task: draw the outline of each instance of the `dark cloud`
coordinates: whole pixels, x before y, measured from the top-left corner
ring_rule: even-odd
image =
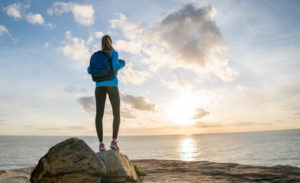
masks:
[[[96,105],[95,98],[94,96],[87,96],[83,97],[80,97],[78,100],[78,101],[83,108],[86,112],[91,114],[95,114],[96,109]]]
[[[151,111],[154,112],[155,110],[155,104],[148,103],[145,97],[136,97],[132,95],[130,95],[122,94],[121,97],[122,101],[123,101],[129,105],[133,108],[139,110]]]
[[[196,114],[193,116],[194,117],[192,118],[196,120],[201,118],[205,116],[210,114],[210,113],[205,111],[205,110],[201,108],[197,108],[196,110]]]
[[[181,60],[187,65],[196,70],[198,66],[205,69],[209,72],[213,72],[223,80],[231,80],[234,73],[228,66],[228,61],[224,56],[224,51],[226,50],[227,44],[222,35],[213,18],[216,13],[216,9],[211,6],[201,8],[197,8],[191,4],[188,4],[181,9],[170,14],[166,17],[156,26],[152,28],[148,35],[163,44],[168,46],[171,55],[178,55]]]
[[[86,96],[84,97],[80,97],[78,100],[78,101],[85,111],[88,113],[95,115],[96,111],[96,106],[95,97],[93,96]],[[132,119],[136,118],[136,117],[133,110],[125,106],[121,106],[121,117],[129,119],[131,118]],[[105,106],[109,115],[112,115],[112,110],[111,106]],[[109,100],[108,97],[107,100]]]

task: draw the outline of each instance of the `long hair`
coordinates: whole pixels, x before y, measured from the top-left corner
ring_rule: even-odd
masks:
[[[108,35],[104,35],[102,38],[102,49],[106,54],[111,55],[110,50],[114,50],[113,46],[112,45],[112,40],[110,36]]]

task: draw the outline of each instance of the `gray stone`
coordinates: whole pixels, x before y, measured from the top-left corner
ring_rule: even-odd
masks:
[[[97,157],[95,153],[83,140],[76,138],[70,138],[56,145],[49,149],[48,153],[39,160],[38,164],[33,171],[31,175],[30,182],[35,183],[96,183],[100,183],[102,178],[105,174],[106,171],[103,162]]]
[[[115,150],[108,150],[110,151],[105,151],[96,153],[97,157],[98,157],[102,160],[105,165],[106,169],[106,176],[104,177],[103,182],[115,183],[118,182],[120,183],[125,182],[137,182],[138,178],[133,165],[130,161],[127,156]]]

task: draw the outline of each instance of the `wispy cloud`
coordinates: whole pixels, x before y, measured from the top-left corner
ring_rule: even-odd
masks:
[[[37,129],[37,130],[48,131],[57,131],[74,130],[86,130],[87,128],[87,126],[85,125],[57,125],[51,124],[48,126],[49,125],[45,125],[45,127],[36,126],[32,125],[23,125],[24,128]]]
[[[160,81],[162,85],[167,87],[173,90],[178,91],[182,89],[187,90],[191,89],[193,87],[192,84],[187,81],[184,80],[178,76],[177,77],[175,81],[166,81],[162,79]]]
[[[9,32],[7,28],[5,26],[1,25],[0,26],[0,39],[1,39],[3,35],[4,37],[4,34],[9,34]]]
[[[201,108],[197,108],[196,111],[195,116],[194,114],[193,119],[197,120],[198,119],[203,118],[205,116],[210,114],[210,113]]]
[[[96,114],[96,104],[95,97],[93,96],[87,96],[83,97],[80,97],[78,100],[79,103],[87,113],[94,115]],[[129,109],[126,105],[122,105],[121,108],[121,117],[127,119],[135,119],[136,117],[135,113],[134,112],[130,107]],[[111,107],[106,106],[104,107],[108,109],[107,111],[109,116],[112,116],[112,111]]]
[[[69,85],[65,87],[64,90],[65,92],[72,93],[83,93],[87,92],[87,90],[83,88],[78,89],[80,88],[76,88],[73,86]]]
[[[123,101],[128,104],[133,108],[139,110],[151,111],[154,112],[155,110],[155,104],[152,104],[147,101],[147,98],[143,97],[137,97],[132,95],[122,94],[121,97],[122,101]]]
[[[145,82],[148,75],[148,72],[146,71],[140,71],[133,69],[133,65],[134,64],[130,63],[125,65],[127,66],[124,68],[120,74],[119,78],[122,83],[126,85],[129,83],[135,85],[140,85],[144,83]]]
[[[6,35],[14,42],[12,43],[16,43],[17,41],[17,39],[13,37],[9,31],[6,27],[6,26],[0,24],[0,42],[2,38]]]
[[[219,128],[224,127],[229,128],[240,127],[244,127],[261,126],[265,126],[270,125],[272,124],[267,122],[251,121],[238,121],[220,122],[211,122],[199,121],[194,124],[195,127],[206,128]]]
[[[93,6],[91,5],[86,5],[70,2],[55,2],[47,11],[48,14],[51,15],[60,15],[64,13],[71,12],[72,12],[73,15],[76,22],[82,25],[87,26],[94,24],[94,16],[95,12]]]

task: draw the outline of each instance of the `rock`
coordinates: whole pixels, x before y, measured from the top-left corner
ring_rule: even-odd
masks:
[[[134,167],[126,155],[123,154],[118,151],[114,150],[108,150],[110,151],[105,151],[96,153],[97,157],[101,159],[105,165],[106,169],[106,175],[103,180],[105,182],[113,183],[118,182],[122,183],[123,182],[137,182],[138,178],[136,173]]]
[[[49,149],[48,153],[39,160],[38,164],[35,168],[31,175],[30,182],[33,183],[96,183],[100,183],[102,178],[105,174],[106,171],[103,162],[98,158],[94,152],[83,140],[76,138],[71,138],[57,144]]]

